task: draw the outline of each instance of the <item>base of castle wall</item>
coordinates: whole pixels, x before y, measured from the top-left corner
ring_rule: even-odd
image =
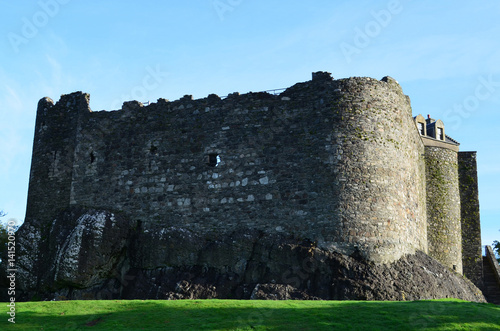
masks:
[[[127,221],[124,217],[105,211],[71,210],[57,220],[45,240],[37,245],[44,252],[29,252],[34,256],[42,256],[20,274],[37,282],[20,281],[22,293],[18,298],[22,300],[43,299],[205,299],[209,298],[246,299],[314,299],[337,300],[415,300],[445,298],[457,298],[470,301],[485,302],[482,292],[469,281],[422,252],[404,256],[394,262],[386,264],[376,264],[367,260],[357,251],[349,256],[319,248],[312,239],[280,235],[268,235],[260,231],[247,230],[223,235],[217,238],[203,238],[183,228],[160,228],[156,231],[146,230]],[[32,239],[21,235],[18,239],[20,244]]]

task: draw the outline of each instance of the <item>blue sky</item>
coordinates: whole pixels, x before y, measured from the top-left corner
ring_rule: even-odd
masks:
[[[448,135],[459,141],[463,151],[478,151],[479,178],[483,244],[491,244],[493,240],[500,240],[500,125],[500,2],[490,0],[477,2],[459,0],[427,1],[395,0],[372,1],[316,0],[307,1],[215,0],[169,1],[89,1],[66,0],[14,1],[0,0],[0,208],[8,212],[6,219],[24,220],[37,101],[46,95],[57,101],[61,95],[80,90],[91,94],[91,107],[94,111],[119,109],[126,100],[155,101],[159,98],[174,100],[188,94],[201,98],[213,93],[223,96],[236,91],[240,93],[288,87],[297,82],[309,80],[313,71],[330,71],[335,78],[366,76],[380,79],[387,74],[397,79],[411,99],[414,114],[431,115],[444,121]]]

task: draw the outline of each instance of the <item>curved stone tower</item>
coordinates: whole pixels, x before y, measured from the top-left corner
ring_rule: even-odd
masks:
[[[333,170],[337,175],[335,183],[339,193],[339,212],[341,221],[339,235],[336,241],[337,249],[349,254],[358,247],[363,256],[375,262],[391,262],[406,254],[413,253],[417,250],[427,251],[427,235],[425,185],[425,166],[422,156],[424,149],[412,118],[409,98],[402,91],[398,83],[390,77],[385,77],[382,81],[366,78],[353,78],[336,81],[340,97],[336,105],[340,113],[340,120],[334,134]]]
[[[458,174],[458,154],[453,145],[436,147],[429,144],[425,149],[426,170],[427,184],[427,205],[428,235],[429,255],[435,258],[443,264],[459,273],[462,273],[462,242],[461,209]]]

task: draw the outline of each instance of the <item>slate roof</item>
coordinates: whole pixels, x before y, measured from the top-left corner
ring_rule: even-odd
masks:
[[[449,136],[445,134],[446,142],[451,143],[456,145],[460,145],[460,143],[459,143],[455,140]]]

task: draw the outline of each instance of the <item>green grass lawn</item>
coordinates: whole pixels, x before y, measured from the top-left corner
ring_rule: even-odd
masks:
[[[34,302],[16,303],[16,324],[9,323],[7,313],[1,313],[0,330],[239,330],[436,330],[500,330],[500,306],[474,303],[457,300],[442,300],[403,302],[327,301],[273,301],[219,300],[182,300],[176,301],[142,300],[126,301],[117,300],[113,301],[78,301]],[[7,303],[1,303],[5,308]]]

